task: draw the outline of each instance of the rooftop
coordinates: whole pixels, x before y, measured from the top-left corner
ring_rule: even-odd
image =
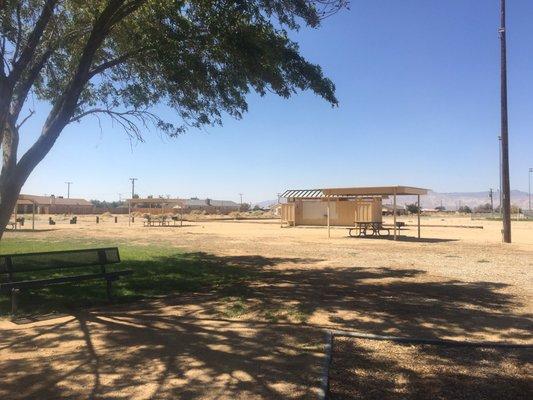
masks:
[[[92,206],[91,202],[87,200],[79,198],[67,198],[55,196],[44,196],[30,195],[20,194],[18,202],[20,204],[31,204],[35,203],[37,205],[54,205],[77,206]]]
[[[377,187],[359,187],[337,188],[309,189],[293,189],[285,191],[280,197],[287,198],[311,199],[330,198],[351,198],[363,196],[382,196],[405,195],[424,195],[428,193],[428,189],[406,186],[381,186]]]

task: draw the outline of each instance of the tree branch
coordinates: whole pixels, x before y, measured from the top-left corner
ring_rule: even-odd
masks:
[[[108,69],[118,65],[124,62],[129,58],[137,54],[141,53],[149,47],[145,47],[135,51],[129,52],[122,55],[114,59],[105,62],[93,68],[89,73],[89,79],[103,72]]]
[[[121,20],[116,18],[118,12],[125,18],[128,14],[124,15],[124,0],[108,0],[107,4],[96,20],[80,56],[77,67],[65,91],[52,108],[47,118],[40,136],[21,158],[17,165],[17,179],[25,180],[36,166],[50,150],[63,129],[70,121],[77,106],[79,97],[89,78],[90,67],[97,51],[114,25]],[[130,6],[134,3],[138,3],[137,7],[141,5],[145,0],[137,0],[127,3],[129,14],[138,9]]]
[[[21,3],[20,1],[17,5],[16,9],[17,27],[17,35],[13,57],[13,60],[16,60],[18,58],[21,44],[22,40],[22,31],[21,10]]]
[[[16,125],[16,129],[19,130],[22,125],[30,118],[34,115],[35,111],[30,109],[29,112],[29,113],[20,123]]]
[[[121,112],[112,110],[107,108],[93,108],[74,116],[70,119],[69,123],[79,121],[83,118],[90,115],[103,114],[111,118],[112,121],[117,122],[128,135],[129,136],[140,141],[144,141],[141,130],[138,124],[141,124],[143,128],[148,128],[148,122],[156,123],[159,119],[155,114],[146,110],[130,110]]]
[[[47,49],[37,61],[29,70],[26,77],[14,88],[13,99],[11,106],[10,112],[12,116],[16,119],[18,119],[18,116],[26,100],[27,96],[39,74],[42,69],[50,57],[53,52],[53,49]]]
[[[13,68],[8,78],[11,82],[14,85],[33,57],[36,49],[45,30],[52,16],[56,4],[58,0],[46,0],[46,2],[32,32],[31,32],[18,60],[13,59]]]

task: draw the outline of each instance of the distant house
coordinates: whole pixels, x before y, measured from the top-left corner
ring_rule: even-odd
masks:
[[[17,214],[33,213],[33,207],[35,207],[35,214],[91,214],[95,212],[95,207],[90,201],[78,198],[65,198],[61,196],[47,196],[25,195],[21,194],[17,202]]]
[[[235,211],[239,211],[240,205],[232,201],[205,199],[194,198],[188,199],[153,198],[137,198],[128,200],[132,212],[140,212],[150,214],[183,213],[188,213],[194,211],[203,211],[210,214],[226,214]]]
[[[182,199],[180,205],[173,207],[178,208],[182,212],[200,211],[204,211],[211,214],[226,214],[232,212],[239,211],[241,206],[237,203],[232,201],[218,200],[206,199],[190,198],[192,199]]]

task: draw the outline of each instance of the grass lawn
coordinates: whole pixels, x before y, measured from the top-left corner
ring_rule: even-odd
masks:
[[[151,245],[130,245],[126,242],[89,240],[48,241],[40,241],[10,238],[3,238],[0,243],[0,254],[46,251],[118,246],[122,262],[116,265],[110,265],[108,270],[121,269],[133,269],[133,275],[124,277],[113,284],[113,294],[116,302],[124,302],[166,294],[226,288],[248,280],[252,275],[250,270],[218,260],[214,257],[204,253],[186,253],[178,249]],[[22,292],[19,301],[19,314],[39,314],[53,312],[61,312],[73,307],[82,307],[106,304],[105,280],[97,280],[72,284],[56,285]],[[49,271],[16,275],[17,279],[22,277],[26,278],[55,277],[72,274],[99,272],[99,267],[89,267],[57,272]],[[11,310],[10,296],[3,293],[0,297],[0,315],[7,316]]]

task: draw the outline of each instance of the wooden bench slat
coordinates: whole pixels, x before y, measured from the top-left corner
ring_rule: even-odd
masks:
[[[12,273],[29,272],[45,270],[55,270],[95,266],[120,263],[120,257],[118,248],[83,249],[82,250],[24,253],[0,255],[0,273]],[[11,260],[10,271],[7,267],[7,260]],[[87,256],[84,260],[84,252]]]
[[[35,280],[17,281],[2,283],[0,283],[0,290],[18,289],[29,288],[33,288],[65,283],[87,281],[85,280],[106,279],[116,280],[118,277],[132,274],[134,270],[120,270],[122,271],[117,271],[105,273],[100,273],[79,275],[45,279]]]

